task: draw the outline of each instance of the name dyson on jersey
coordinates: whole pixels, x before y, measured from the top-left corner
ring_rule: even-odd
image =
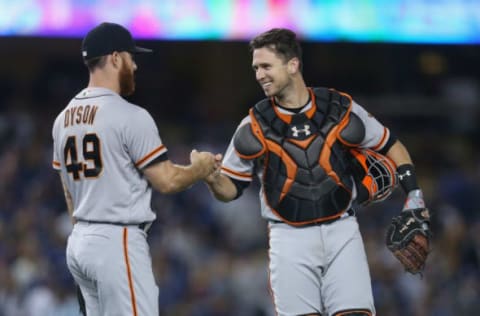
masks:
[[[99,107],[95,105],[88,105],[84,106],[75,106],[70,108],[65,111],[64,122],[64,128],[71,126],[75,124],[87,124],[92,125],[94,121],[96,113]]]

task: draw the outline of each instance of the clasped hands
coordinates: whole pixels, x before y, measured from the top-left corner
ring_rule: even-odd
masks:
[[[190,154],[190,161],[192,167],[198,170],[200,179],[206,179],[207,177],[211,177],[216,175],[220,173],[220,169],[223,156],[220,154],[212,154],[214,153],[204,151],[200,152],[194,149]]]

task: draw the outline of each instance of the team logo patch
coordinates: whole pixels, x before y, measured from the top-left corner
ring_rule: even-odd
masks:
[[[300,132],[305,134],[305,136],[309,136],[311,134],[310,127],[309,125],[305,124],[303,128],[300,129],[296,126],[291,127],[293,137],[299,137]]]

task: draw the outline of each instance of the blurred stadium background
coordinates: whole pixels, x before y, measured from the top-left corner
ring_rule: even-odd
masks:
[[[305,78],[310,85],[333,87],[349,93],[390,128],[410,148],[428,204],[433,211],[434,247],[423,278],[406,275],[384,245],[385,228],[390,219],[402,207],[403,195],[399,191],[385,202],[357,211],[368,254],[378,315],[448,316],[452,315],[480,315],[480,126],[480,0],[309,1],[305,0],[211,1],[54,0],[0,1],[0,316],[62,316],[78,315],[73,283],[65,264],[65,241],[71,229],[58,176],[51,168],[51,128],[54,118],[76,92],[86,86],[88,75],[80,56],[81,37],[88,29],[103,21],[117,22],[129,27],[143,46],[154,48],[155,54],[138,59],[137,92],[129,100],[145,107],[154,116],[172,161],[186,164],[190,148],[223,152],[237,124],[251,106],[263,96],[253,77],[247,43],[252,36],[271,27],[291,27],[301,36],[304,48]],[[155,194],[153,201],[158,217],[149,234],[154,268],[160,290],[161,315],[222,316],[274,316],[268,289],[267,225],[259,216],[256,183],[238,201],[228,204],[216,203],[202,183],[185,192],[170,196]]]

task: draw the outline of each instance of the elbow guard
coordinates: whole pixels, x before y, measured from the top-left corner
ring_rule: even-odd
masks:
[[[252,124],[245,124],[239,128],[234,137],[233,143],[236,151],[241,158],[249,160],[257,158],[265,152],[266,148],[264,141],[255,135],[252,129]]]
[[[366,132],[365,127],[362,121],[359,116],[354,113],[349,113],[349,120],[346,126],[342,129],[337,132],[337,136],[340,141],[345,145],[350,147],[359,145],[363,141]]]

